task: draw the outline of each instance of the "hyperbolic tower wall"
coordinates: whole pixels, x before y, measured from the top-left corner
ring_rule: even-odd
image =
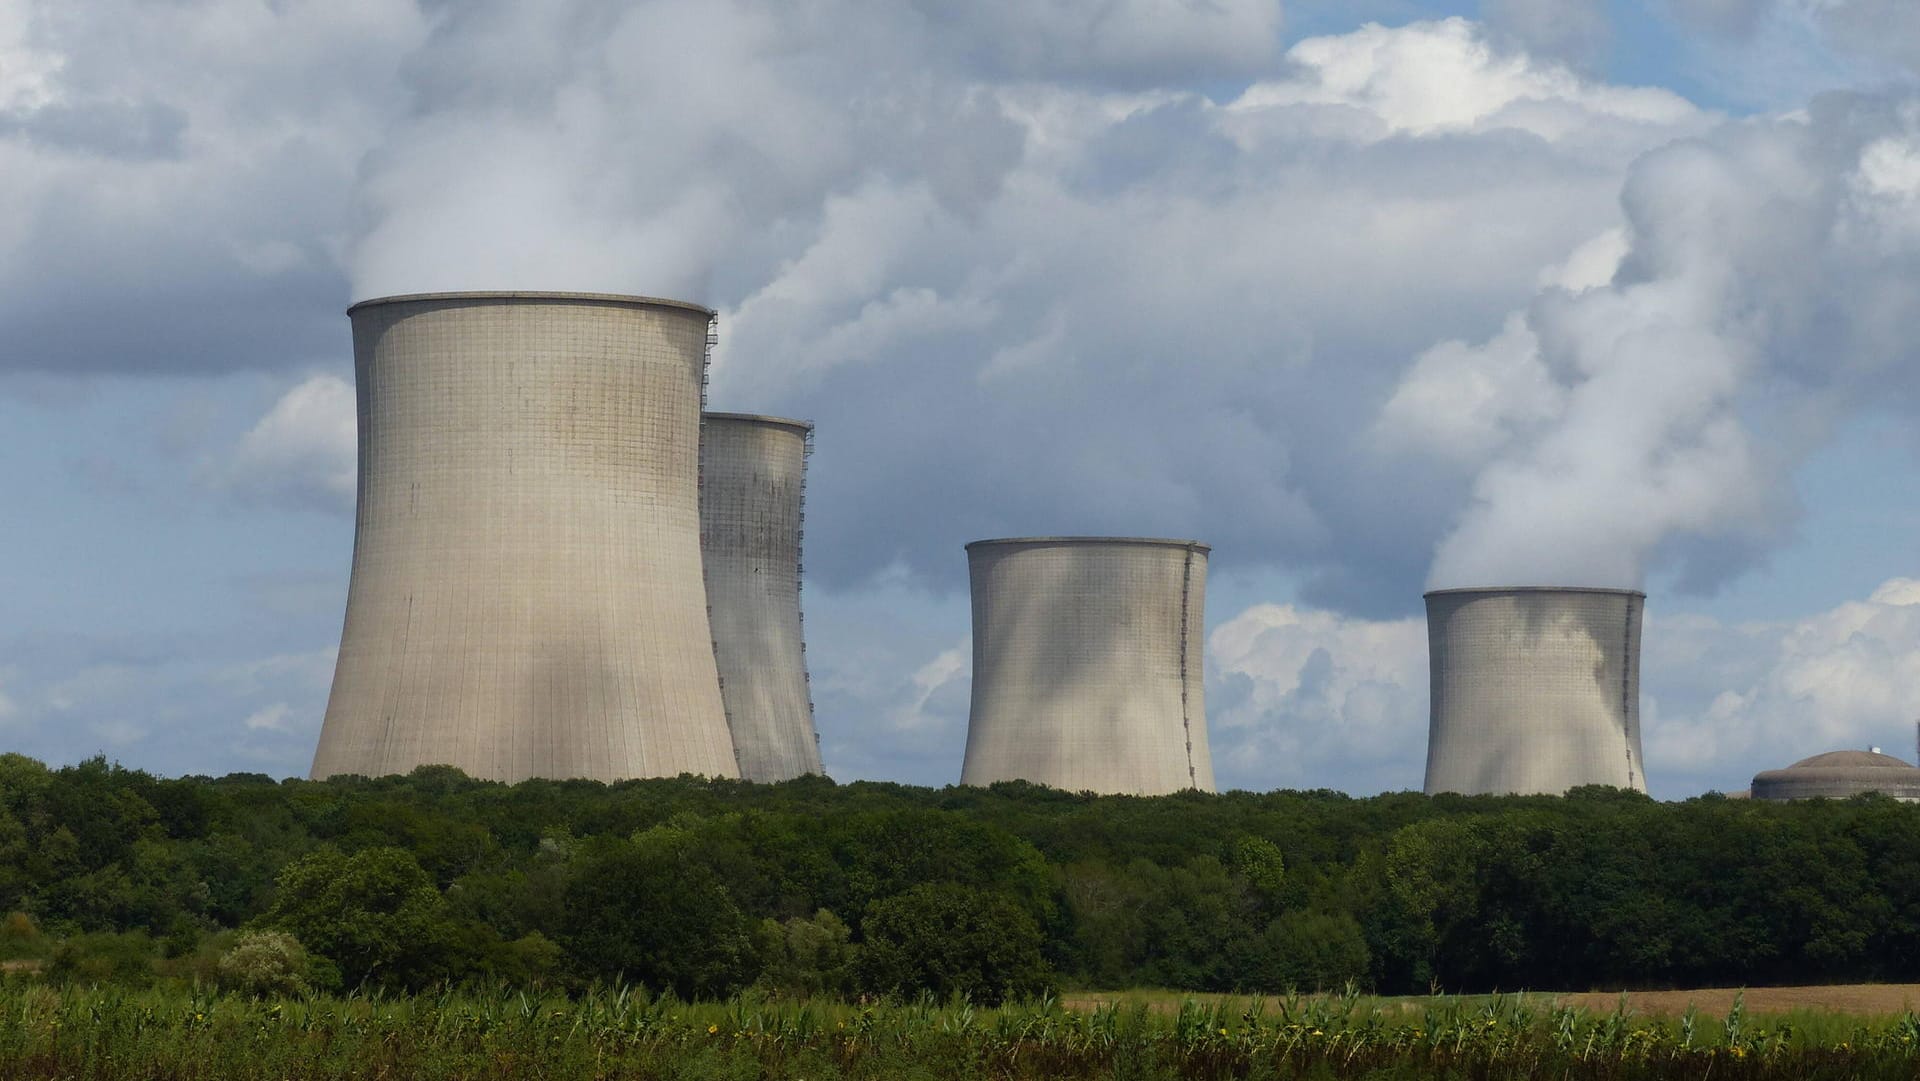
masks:
[[[1431,681],[1431,719],[1425,791],[1473,794],[1561,794],[1576,786],[1594,784],[1646,791],[1639,720],[1640,643],[1644,595],[1638,591],[1567,588],[1444,589],[1427,594]]]
[[[707,413],[701,439],[701,526],[708,601],[725,705],[741,776],[751,781],[778,781],[822,771],[810,696],[800,603],[804,478],[812,426],[806,422],[745,414]]]
[[[974,542],[967,546],[971,573],[974,659],[971,712],[962,784],[977,785],[1020,779],[1071,791],[1152,795],[1194,788],[1212,792],[1215,783],[1207,743],[1203,683],[1204,592],[1209,547],[1192,541],[1121,538],[1028,538]]]
[[[695,305],[635,297],[487,292],[367,300],[352,307],[359,429],[358,507],[352,576],[335,678],[312,775],[391,774],[429,763],[452,764],[477,777],[511,782],[531,777],[616,779],[691,773],[738,776],[724,715],[702,580],[697,446],[711,312]]]

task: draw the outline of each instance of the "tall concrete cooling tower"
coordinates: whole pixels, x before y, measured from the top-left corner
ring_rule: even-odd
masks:
[[[1606,589],[1525,587],[1439,590],[1426,594],[1430,644],[1431,718],[1425,791],[1473,794],[1561,794],[1575,786],[1597,784],[1646,791],[1639,719],[1639,677],[1643,592]]]
[[[800,597],[804,478],[812,425],[802,421],[744,414],[706,413],[701,438],[701,523],[707,594],[725,705],[741,776],[752,781],[779,781],[822,771],[806,666]]]
[[[532,777],[616,779],[689,773],[738,776],[722,703],[702,580],[697,446],[711,312],[692,304],[633,297],[526,292],[394,296],[352,306],[359,430],[358,506],[352,575],[336,673],[312,775],[391,774],[429,763],[451,764],[477,777],[508,782]]]
[[[1069,791],[1153,795],[1188,789],[1213,790],[1203,691],[1204,592],[1209,547],[1193,541],[1128,538],[1053,537],[978,541],[968,545],[973,618],[972,704],[962,783],[975,786],[1019,778]]]

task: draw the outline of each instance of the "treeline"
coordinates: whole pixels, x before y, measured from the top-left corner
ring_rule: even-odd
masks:
[[[264,987],[417,988],[443,982],[576,988],[619,980],[704,998],[756,986],[772,994],[967,995],[983,1003],[1052,986],[1259,991],[1359,986],[1384,993],[1804,983],[1920,979],[1920,808],[1876,797],[1783,805],[1705,797],[1674,805],[1608,789],[1578,790],[1567,798],[1351,797],[1325,791],[1095,798],[1018,785],[940,790],[810,778],[778,785],[698,781],[480,783],[442,767],[379,780],[279,781],[256,775],[162,779],[95,760],[61,769],[0,755],[0,914],[0,960],[48,979],[150,981],[156,973],[223,974]]]

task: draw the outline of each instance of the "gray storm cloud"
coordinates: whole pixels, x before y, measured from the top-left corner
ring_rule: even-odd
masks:
[[[1628,249],[1611,282],[1581,291],[1551,286],[1500,336],[1479,347],[1447,346],[1426,355],[1386,411],[1405,415],[1409,398],[1435,403],[1470,395],[1490,379],[1537,388],[1534,395],[1483,409],[1475,437],[1496,449],[1480,464],[1465,514],[1438,546],[1429,584],[1437,587],[1528,583],[1638,587],[1652,568],[1670,567],[1685,587],[1709,589],[1742,570],[1793,527],[1792,471],[1843,416],[1876,403],[1912,402],[1920,265],[1920,105],[1909,99],[1834,94],[1797,115],[1737,123],[1650,153],[1635,165],[1624,188]]]

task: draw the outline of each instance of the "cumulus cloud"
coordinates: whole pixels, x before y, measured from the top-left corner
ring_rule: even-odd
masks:
[[[1414,619],[1372,621],[1289,605],[1263,604],[1251,607],[1217,627],[1209,637],[1209,737],[1221,786],[1256,790],[1350,786],[1361,791],[1419,789],[1423,779],[1428,697],[1425,621]]]
[[[267,730],[284,732],[290,729],[289,719],[290,708],[285,702],[277,702],[250,713],[243,721],[243,727],[251,731]]]
[[[274,630],[254,628],[238,647],[206,632],[89,636],[42,633],[0,641],[0,654],[20,661],[0,674],[6,693],[14,697],[17,713],[0,721],[9,734],[9,749],[58,763],[104,752],[141,767],[172,774],[262,770],[285,776],[306,771],[332,679],[333,649],[255,653]]]
[[[1247,106],[1315,104],[1363,109],[1395,133],[1433,134],[1446,131],[1511,129],[1531,132],[1549,140],[1606,134],[1605,118],[1631,124],[1683,124],[1695,116],[1695,108],[1672,92],[1650,88],[1621,87],[1588,80],[1568,68],[1520,51],[1499,48],[1475,23],[1455,18],[1409,28],[1389,28],[1371,24],[1353,33],[1309,39],[1294,46],[1287,55],[1303,69],[1292,79],[1255,84],[1240,101]]]
[[[965,639],[928,655],[916,647],[868,641],[829,652],[810,644],[809,659],[825,769],[834,777],[883,777],[939,786],[956,782],[962,760],[971,695],[971,646]],[[809,618],[810,631],[821,621]]]
[[[1659,658],[1669,684],[1651,699],[1645,725],[1649,767],[1690,788],[1742,789],[1750,775],[1824,751],[1878,745],[1890,753],[1912,759],[1913,723],[1920,711],[1912,689],[1920,684],[1920,581],[1894,578],[1868,596],[1798,620],[1730,624],[1702,617],[1651,620],[1645,635],[1649,661]]]
[[[1568,396],[1539,357],[1538,340],[1521,317],[1510,317],[1499,334],[1479,346],[1460,341],[1444,342],[1423,352],[1405,373],[1374,424],[1374,439],[1386,451],[1436,454],[1450,461],[1476,465],[1524,434],[1561,416]]]
[[[1063,86],[1000,86],[989,100],[1022,131],[1022,154],[989,201],[957,214],[919,178],[877,176],[828,199],[791,254],[724,310],[713,398],[735,409],[775,406],[820,421],[810,518],[811,568],[842,586],[898,559],[917,572],[954,584],[953,542],[994,534],[1111,532],[1203,537],[1229,558],[1317,567],[1315,598],[1347,604],[1405,604],[1427,561],[1412,538],[1437,533],[1466,479],[1416,477],[1355,441],[1398,368],[1427,344],[1416,327],[1484,328],[1501,317],[1500,298],[1530,294],[1541,270],[1619,222],[1618,186],[1633,155],[1709,125],[1712,119],[1669,93],[1605,86],[1491,43],[1463,19],[1305,40],[1289,49],[1284,69],[1224,103],[1190,93],[1100,93]]]
[[[1653,606],[1646,620],[1643,649],[1642,726],[1652,791],[1661,798],[1744,789],[1752,774],[1828,750],[1875,746],[1911,759],[1914,722],[1920,714],[1920,580],[1894,578],[1866,597],[1795,619],[1735,622]],[[1360,792],[1419,788],[1422,782],[1428,718],[1426,627],[1421,619],[1370,620],[1292,605],[1260,604],[1221,623],[1208,640],[1210,738],[1223,788],[1317,787],[1336,777],[1341,787]]]
[[[1559,58],[1584,68],[1597,66],[1604,56],[1611,40],[1611,24],[1604,0],[1481,0],[1480,18],[1496,32],[1512,36],[1536,55]]]
[[[1452,20],[1305,39],[1277,58],[1274,4],[1080,3],[922,7],[699,5],[701,50],[686,51],[673,31],[696,20],[685,3],[624,6],[476,4],[449,11],[405,65],[412,112],[367,164],[359,197],[365,225],[350,251],[356,295],[464,288],[571,288],[691,296],[723,310],[711,399],[719,407],[807,415],[820,423],[810,507],[810,569],[833,587],[850,587],[897,563],[948,588],[957,584],[951,545],[983,535],[1066,531],[1200,535],[1232,556],[1316,567],[1314,597],[1357,604],[1403,603],[1427,559],[1417,538],[1438,531],[1467,478],[1414,477],[1354,441],[1379,394],[1434,330],[1476,336],[1532,290],[1541,270],[1619,222],[1618,184],[1633,156],[1713,121],[1668,91],[1607,86]],[[1244,92],[1220,101],[1199,91],[1232,71],[1255,75]],[[1376,539],[1358,547],[1335,540],[1359,527]],[[1385,514],[1404,522],[1394,531],[1361,527]],[[1168,35],[1162,7],[1186,14]]]
[[[240,440],[225,471],[225,483],[245,497],[272,501],[295,507],[351,513],[355,496],[357,441],[354,387],[335,375],[313,375],[290,389]]]
[[[0,368],[75,374],[201,372],[307,364],[338,348],[338,308],[346,295],[338,255],[351,226],[351,196],[358,161],[381,137],[399,94],[397,64],[424,36],[428,18],[408,0],[299,0],[282,4],[153,4],[130,0],[75,5],[55,0],[6,0],[0,7],[0,199],[9,209],[0,226],[0,326],[8,342]]]
[[[1827,58],[1781,54],[1777,42],[1767,42],[1768,35],[1789,43],[1797,36],[1824,41],[1825,45],[1857,60],[1878,61],[1912,73],[1920,72],[1920,9],[1907,0],[1667,0],[1666,8],[1686,27],[1718,35],[1735,43],[1771,51],[1774,62],[1819,68]]]
[[[1077,77],[1121,85],[1179,79],[1202,67],[1221,77],[1257,70],[1271,61],[1278,48],[1283,14],[1281,0],[1001,0],[957,5],[930,0],[914,0],[912,7],[944,41],[957,45],[986,71],[1014,77]]]
[[[351,261],[356,295],[543,283],[542,288],[584,288],[706,299],[728,289],[720,277],[753,273],[780,256],[780,231],[807,227],[829,197],[873,176],[912,176],[945,207],[964,209],[988,198],[1018,151],[1017,132],[955,69],[938,26],[911,8],[844,2],[798,8],[746,0],[663,0],[627,6],[577,2],[536,5],[494,1],[450,8],[405,67],[414,113],[370,160],[360,197],[370,227],[358,238]],[[960,15],[962,27],[1025,18],[1089,25],[1103,5],[1059,3],[1019,16],[1011,3]],[[1118,20],[1123,34],[1138,17]]]
[[[336,654],[334,647],[303,652],[276,654],[225,665],[212,672],[212,681],[226,692],[238,696],[256,696],[285,692],[289,687],[306,693],[324,692],[330,688]],[[273,703],[269,709],[290,710],[285,701]]]
[[[967,704],[970,700],[971,641],[964,642],[942,652],[913,672],[909,680],[911,696],[892,711],[889,718],[895,729],[908,732],[921,731],[929,728],[950,727],[954,719],[955,704]]]
[[[865,775],[951,776],[964,728],[966,680],[953,609],[968,538],[1040,532],[1158,533],[1213,541],[1220,565],[1279,565],[1302,578],[1301,605],[1235,618],[1215,648],[1223,778],[1263,786],[1296,744],[1329,775],[1343,769],[1286,718],[1417,734],[1425,686],[1402,617],[1428,575],[1533,574],[1636,582],[1650,565],[1705,587],[1746,565],[1792,525],[1791,467],[1848,410],[1909,399],[1917,144],[1911,106],[1896,97],[1836,96],[1791,116],[1729,122],[1664,90],[1615,86],[1580,71],[1597,42],[1597,6],[1562,0],[1563,27],[1505,0],[1485,5],[1494,29],[1455,18],[1308,37],[1281,51],[1281,6],[1252,0],[1056,0],[968,5],[706,1],[418,4],[403,0],[192,5],[0,1],[0,248],[0,366],[39,372],[314,370],[339,358],[348,295],[467,288],[584,289],[682,295],[723,309],[713,404],[819,420],[809,507],[810,615],[837,599],[846,625],[809,618],[829,763]],[[352,486],[352,399],[344,381],[321,375],[296,384],[238,441],[217,479],[262,504],[345,509]],[[317,716],[319,691],[262,687],[221,704],[220,718]],[[1836,37],[1880,0],[1847,0],[1816,15]],[[75,683],[70,708],[106,716],[115,695]],[[895,602],[943,619],[896,641]],[[1392,774],[1379,787],[1417,784],[1415,739]],[[176,689],[212,677],[147,675]]]
[[[20,708],[6,692],[7,684],[17,678],[13,669],[0,669],[0,729],[6,728],[20,716]]]
[[[1667,0],[1667,6],[1672,12],[1691,25],[1719,33],[1740,36],[1748,36],[1755,32],[1762,18],[1778,5],[1779,0]]]
[[[1920,7],[1904,0],[1828,0],[1815,6],[1823,27],[1844,47],[1903,66],[1911,72],[1920,73]]]
[[[30,14],[0,47],[11,58],[0,138],[0,181],[22,211],[0,227],[9,362],[63,371],[313,365],[343,348],[343,295],[502,287],[680,294],[724,309],[712,396],[718,406],[809,415],[821,423],[810,519],[811,569],[842,588],[895,563],[952,588],[951,545],[982,534],[1052,531],[1201,535],[1235,556],[1308,568],[1312,598],[1365,607],[1404,603],[1468,476],[1408,470],[1356,443],[1402,366],[1440,340],[1476,341],[1532,291],[1541,270],[1619,222],[1618,185],[1634,156],[1714,120],[1669,92],[1605,85],[1457,19],[1305,39],[1280,52],[1281,6],[1256,0],[1052,0],[1044,4],[780,6],[750,0],[532,5],[493,1],[424,10],[402,0],[237,8],[217,19],[176,6],[119,4],[77,12],[40,0],[7,0]],[[340,507],[349,482],[342,388],[310,380],[288,395],[236,449],[232,486],[258,499]],[[100,320],[71,306],[104,290],[140,307]],[[179,43],[160,59],[135,52],[148,39]]]
[[[1838,94],[1818,101],[1805,114],[1739,123],[1650,153],[1636,163],[1624,188],[1628,248],[1606,285],[1577,290],[1553,284],[1479,347],[1451,342],[1422,354],[1384,408],[1376,429],[1405,446],[1477,463],[1472,500],[1436,553],[1431,585],[1560,584],[1638,587],[1652,566],[1673,566],[1683,587],[1712,588],[1740,571],[1792,527],[1791,471],[1842,417],[1873,402],[1913,399],[1914,315],[1908,299],[1919,287],[1920,170],[1908,155],[1920,137],[1920,104],[1900,99]],[[1451,423],[1421,422],[1414,414],[1452,404],[1464,411]]]

